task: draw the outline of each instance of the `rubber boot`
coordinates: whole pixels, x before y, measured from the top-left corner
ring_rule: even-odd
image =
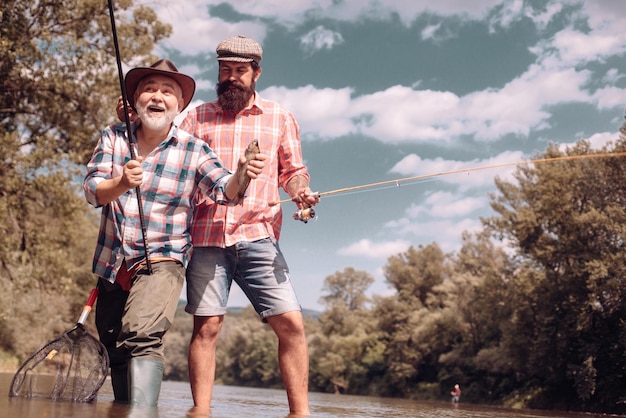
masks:
[[[131,405],[144,406],[157,406],[163,374],[163,363],[152,359],[136,358],[132,358],[129,363],[129,377],[130,401]]]
[[[115,402],[122,403],[128,403],[129,401],[128,369],[127,365],[126,367],[115,367],[111,368],[110,376],[114,395]]]

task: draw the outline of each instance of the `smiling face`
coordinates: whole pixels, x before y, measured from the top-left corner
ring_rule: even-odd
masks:
[[[182,90],[178,83],[173,79],[169,77],[158,75],[150,75],[141,80],[135,92],[134,100],[137,113],[142,122],[143,126],[151,130],[164,130],[169,128],[174,119],[178,114],[180,109],[184,107],[184,100],[182,96]]]

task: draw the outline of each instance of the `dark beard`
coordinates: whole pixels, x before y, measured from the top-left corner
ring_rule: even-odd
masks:
[[[218,101],[222,109],[236,113],[238,113],[246,107],[254,94],[255,88],[255,83],[250,87],[252,88],[245,87],[237,83],[230,81],[225,81],[216,85],[216,90],[218,97]],[[232,84],[236,88],[231,89]]]

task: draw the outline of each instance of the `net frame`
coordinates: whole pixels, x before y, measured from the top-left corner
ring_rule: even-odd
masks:
[[[8,396],[19,396],[28,398],[37,397],[47,398],[56,401],[90,402],[96,399],[97,393],[106,379],[109,368],[109,359],[107,351],[102,343],[85,330],[84,323],[97,297],[97,289],[93,289],[89,299],[77,324],[71,329],[45,344],[31,355],[20,367],[13,377]]]

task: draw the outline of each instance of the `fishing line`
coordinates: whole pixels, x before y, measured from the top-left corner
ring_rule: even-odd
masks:
[[[440,180],[433,178],[429,178],[425,179],[419,179],[416,181],[400,184],[391,184],[383,186],[376,188],[377,191],[382,190],[399,189],[397,188],[408,186],[427,183],[436,181]],[[347,191],[341,194],[343,195],[348,196],[364,193],[370,192],[372,190],[362,189],[357,190]],[[280,201],[282,202],[291,201],[291,200]],[[335,197],[331,195],[330,198]]]
[[[398,186],[402,183],[409,181],[413,181],[454,174],[467,173],[482,170],[531,164],[564,161],[587,159],[618,157],[622,157],[626,156],[626,152],[620,152],[618,153],[605,153],[567,156],[503,163],[451,170],[408,177],[343,188],[324,192],[317,192],[313,194],[319,197],[333,195],[394,184]],[[292,199],[285,199],[280,201],[270,202],[268,206],[273,206],[292,201]],[[297,215],[294,212],[294,220]]]

